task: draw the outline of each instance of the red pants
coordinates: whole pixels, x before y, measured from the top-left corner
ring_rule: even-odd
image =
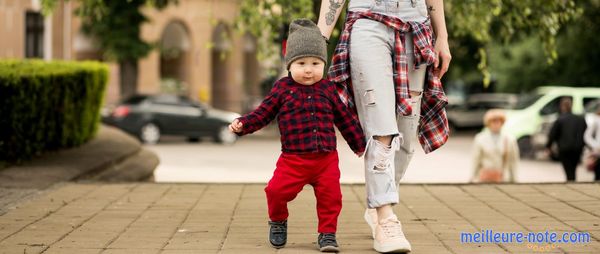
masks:
[[[288,215],[287,203],[295,198],[302,189],[304,185],[309,184],[313,186],[317,202],[317,211],[319,222],[318,233],[335,233],[337,228],[337,221],[342,205],[342,197],[340,183],[340,173],[338,163],[339,161],[337,151],[336,152],[309,154],[296,154],[282,153],[277,162],[273,176],[265,188],[267,198],[269,217],[271,221],[282,221],[288,219]]]

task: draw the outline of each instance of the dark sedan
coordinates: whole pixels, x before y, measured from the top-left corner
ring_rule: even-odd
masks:
[[[137,95],[126,100],[109,113],[103,117],[103,122],[121,129],[129,133],[138,137],[142,142],[152,144],[157,143],[162,135],[173,135],[186,136],[190,140],[195,141],[202,137],[212,137],[215,141],[226,144],[231,144],[236,141],[237,136],[228,130],[228,124],[241,115],[235,113],[214,109],[196,102],[192,101],[185,97],[173,95]]]

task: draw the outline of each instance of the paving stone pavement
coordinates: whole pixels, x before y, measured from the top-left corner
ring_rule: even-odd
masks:
[[[289,206],[290,211],[288,245],[278,251],[269,246],[267,238],[268,233],[266,203],[262,184],[200,184],[112,183],[66,183],[28,200],[0,216],[0,253],[316,253],[317,224],[314,195],[308,185]],[[412,244],[414,253],[600,253],[600,184],[581,184],[421,185],[404,185],[400,187],[401,202],[395,209],[403,224],[404,232]],[[374,253],[369,229],[362,219],[365,207],[364,185],[343,185],[343,209],[339,219],[338,238],[343,253]],[[524,243],[460,243],[460,232],[475,233],[491,229],[497,232],[588,232],[591,238],[589,243],[528,244]]]

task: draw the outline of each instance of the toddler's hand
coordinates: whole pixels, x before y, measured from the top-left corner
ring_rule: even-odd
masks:
[[[237,119],[235,119],[229,126],[229,130],[232,132],[237,133],[241,132],[243,128],[243,124]]]

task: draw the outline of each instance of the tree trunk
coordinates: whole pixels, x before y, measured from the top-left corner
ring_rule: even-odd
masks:
[[[126,59],[119,61],[120,79],[120,91],[121,99],[126,99],[137,93],[138,66],[137,59]]]

